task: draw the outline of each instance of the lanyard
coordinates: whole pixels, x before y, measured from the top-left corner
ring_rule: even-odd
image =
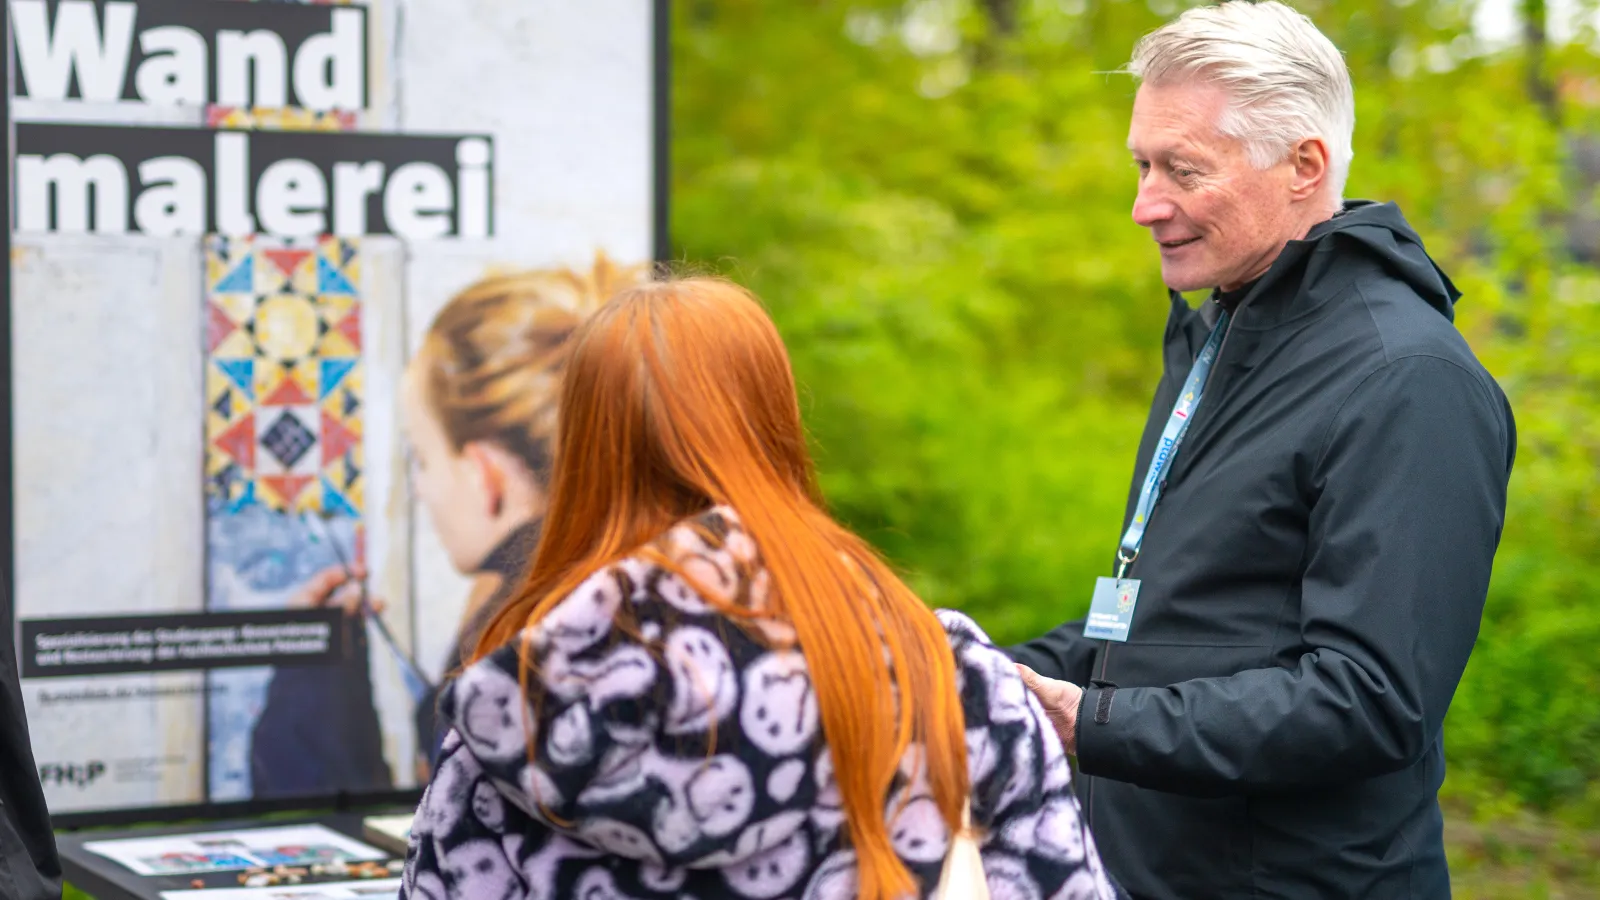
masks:
[[[1144,480],[1131,523],[1121,542],[1118,554],[1120,579],[1130,564],[1138,557],[1146,529],[1166,479],[1166,475],[1181,445],[1193,415],[1201,400],[1206,383],[1220,349],[1231,315],[1225,310],[1215,324],[1193,365],[1161,436]]]

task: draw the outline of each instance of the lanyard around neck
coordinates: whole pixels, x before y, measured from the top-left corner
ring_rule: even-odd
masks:
[[[1132,562],[1138,557],[1145,533],[1170,469],[1201,400],[1207,382],[1227,330],[1231,314],[1223,310],[1193,364],[1153,454],[1140,493],[1132,520],[1121,542],[1118,554],[1120,578]]]

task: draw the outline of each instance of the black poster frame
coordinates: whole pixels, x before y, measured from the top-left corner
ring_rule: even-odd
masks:
[[[7,227],[1,239],[9,262],[0,276],[0,374],[4,379],[4,390],[0,392],[0,633],[9,637],[11,654],[0,653],[0,665],[13,667],[6,675],[19,680],[18,628],[15,620],[16,556],[14,468],[14,380],[12,347],[11,238],[16,214],[13,204],[15,137],[10,111],[13,88],[14,49],[12,41],[9,3],[0,19],[0,44],[6,55],[4,66],[0,66],[0,87],[6,103],[0,104],[0,129],[6,141],[6,176],[0,184],[0,208],[7,212]],[[238,819],[301,811],[342,813],[356,810],[416,805],[423,789],[412,789],[225,802],[209,802],[53,814],[52,825],[61,830],[200,820]],[[651,0],[651,205],[650,249],[655,263],[666,264],[674,258],[670,233],[671,115],[671,0]]]

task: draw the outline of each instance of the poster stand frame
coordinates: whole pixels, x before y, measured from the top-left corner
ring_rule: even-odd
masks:
[[[71,833],[83,829],[124,828],[123,836],[204,830],[226,822],[234,825],[301,812],[359,838],[359,811],[414,807],[423,792],[419,788],[388,791],[128,808],[54,814],[51,821],[60,838],[66,880],[104,900],[159,897],[159,889],[130,872],[120,879],[108,876],[104,861],[78,846],[88,837]],[[11,269],[10,263],[0,275],[0,376],[5,380],[0,395],[0,632],[9,636],[10,656],[0,652],[0,664],[8,667],[5,676],[20,679],[18,632],[13,599],[16,585],[15,474]],[[671,116],[671,59],[670,0],[651,0],[652,24],[651,49],[651,251],[656,265],[667,265],[674,259],[670,232]],[[14,208],[15,132],[11,112],[15,59],[9,3],[0,20],[0,43],[7,55],[0,72],[0,87],[7,102],[0,104],[0,131],[6,136],[7,176],[0,184],[0,208],[6,211],[8,223],[1,241],[9,261],[16,212]]]

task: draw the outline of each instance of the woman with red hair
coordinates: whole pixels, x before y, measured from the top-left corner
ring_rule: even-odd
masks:
[[[416,818],[402,897],[646,900],[773,898],[896,900],[930,895],[968,806],[988,885],[996,897],[1108,898],[1112,895],[1071,790],[1069,764],[1043,712],[1009,661],[968,618],[947,611],[935,616],[870,547],[824,512],[806,447],[788,356],[775,328],[754,297],[729,282],[698,278],[631,287],[600,309],[574,336],[560,400],[558,440],[544,533],[525,581],[485,630],[470,663],[441,700],[451,731]]]

